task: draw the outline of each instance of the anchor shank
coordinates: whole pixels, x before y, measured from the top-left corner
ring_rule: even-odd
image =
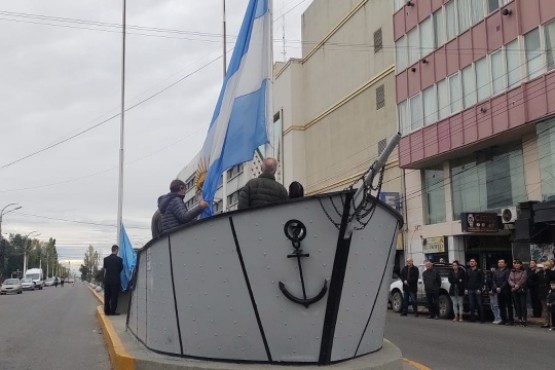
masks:
[[[306,295],[306,291],[305,287],[303,274],[302,269],[300,256],[299,255],[297,259],[298,261],[298,265],[301,282],[303,295],[303,299],[307,300],[306,299],[307,297]]]

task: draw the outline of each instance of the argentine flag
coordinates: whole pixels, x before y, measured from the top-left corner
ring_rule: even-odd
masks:
[[[268,142],[267,123],[271,113],[270,89],[272,68],[272,47],[271,32],[272,20],[269,0],[250,0],[229,65],[204,145],[201,151],[200,160],[207,164],[207,174],[202,190],[203,198],[210,204],[201,217],[211,216],[213,202],[221,174],[229,168],[252,159],[255,151],[259,146]]]

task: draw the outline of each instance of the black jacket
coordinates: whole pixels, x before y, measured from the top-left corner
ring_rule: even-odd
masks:
[[[449,295],[454,296],[463,296],[465,288],[465,271],[460,267],[457,274],[455,274],[455,270],[450,270],[448,278],[450,284]]]
[[[162,215],[161,218],[161,228],[160,232],[166,232],[194,220],[203,210],[198,204],[189,211],[183,201],[183,196],[177,193],[171,192],[158,198],[158,207]]]
[[[466,283],[465,289],[470,290],[476,291],[477,290],[483,290],[485,281],[484,278],[484,274],[482,270],[478,268],[474,270],[470,268],[469,267],[466,271],[466,279],[465,283]]]
[[[419,271],[417,267],[413,265],[412,267],[404,266],[400,273],[400,277],[403,283],[403,287],[403,289],[407,289],[408,292],[417,293],[417,288],[419,275]],[[408,288],[404,283],[407,280]]]
[[[496,269],[493,274],[493,288],[494,290],[498,288],[500,288],[502,293],[503,292],[510,292],[510,288],[508,282],[510,271],[509,269],[505,267],[502,271],[501,269]]]
[[[288,198],[288,193],[284,186],[276,181],[274,175],[265,174],[263,173],[257,178],[249,180],[245,186],[239,191],[239,198],[238,209],[245,209],[247,208],[261,206],[274,203],[285,202]]]
[[[438,270],[434,268],[430,268],[432,269],[426,269],[423,273],[423,280],[425,288],[426,293],[434,293],[439,292],[441,285],[441,277]]]
[[[120,274],[123,269],[123,262],[122,258],[114,254],[110,254],[109,256],[104,258],[103,263],[103,267],[105,271],[104,282],[105,284],[109,284],[113,285],[121,283],[120,278]]]

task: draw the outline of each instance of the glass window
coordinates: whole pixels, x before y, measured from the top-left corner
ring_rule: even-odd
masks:
[[[451,113],[455,113],[461,111],[463,107],[462,94],[462,89],[460,76],[459,72],[447,78],[449,79],[449,88],[450,110]]]
[[[551,119],[536,125],[538,153],[541,176],[541,188],[543,200],[554,200],[555,192],[555,119]]]
[[[409,99],[410,101],[410,112],[411,126],[411,130],[415,130],[422,127],[423,119],[423,114],[421,94],[417,94]]]
[[[485,100],[491,96],[490,78],[489,69],[486,56],[475,63],[476,72],[477,88],[477,95],[478,101]]]
[[[471,24],[470,23],[470,7],[469,7],[471,4],[469,0],[458,0],[457,3],[457,12],[458,16],[459,28],[460,33],[462,33],[470,28]]]
[[[447,81],[446,79],[442,80],[437,83],[438,107],[439,109],[438,111],[439,119],[441,120],[449,115],[449,95]]]
[[[494,11],[499,8],[499,0],[487,0],[488,9],[487,9],[489,14],[490,13]]]
[[[437,168],[427,169],[423,170],[423,184],[425,219],[426,224],[433,224],[447,221],[446,220],[446,215],[444,181],[443,169],[441,167]]]
[[[396,64],[397,72],[399,72],[407,68],[407,37],[403,35],[396,43]]]
[[[524,176],[522,149],[520,145],[515,144],[482,150],[471,155],[451,162],[451,178],[453,193],[453,210],[455,219],[459,219],[462,212],[490,211],[496,211],[501,208],[513,205],[526,199]]]
[[[445,10],[446,14],[445,16],[446,20],[447,40],[450,40],[455,37],[458,33],[455,0],[451,0],[450,2],[445,5]]]
[[[502,91],[506,90],[507,86],[506,73],[506,65],[503,50],[499,49],[491,54],[491,66],[492,86],[494,95]]]
[[[415,28],[408,32],[407,36],[408,38],[408,45],[409,61],[409,65],[411,65],[418,61],[420,58],[420,49],[419,40],[418,27],[415,27]]]
[[[520,83],[521,75],[520,51],[519,46],[518,39],[517,39],[506,45],[507,70],[508,82],[508,87],[511,88],[516,86]]]
[[[545,35],[545,39],[547,59],[547,66],[548,70],[555,69],[555,21],[545,25],[544,29]]]
[[[410,127],[410,122],[408,118],[407,105],[407,100],[405,100],[398,105],[398,107],[399,129],[402,134],[405,135],[411,132]]]
[[[433,13],[434,31],[434,37],[435,35],[434,43],[434,47],[437,48],[441,46],[445,43],[445,32],[443,12],[443,8],[439,8],[436,12]]]
[[[422,51],[422,56],[428,55],[429,53],[433,52],[435,48],[434,45],[434,34],[433,21],[432,17],[427,18],[427,19],[420,23],[419,29],[420,31],[420,43]]]
[[[527,61],[527,76],[531,79],[541,75],[542,71],[542,54],[540,44],[540,37],[539,28],[536,28],[525,35],[526,63]]]
[[[467,108],[474,105],[477,101],[476,82],[476,78],[473,65],[470,65],[462,70],[463,90],[463,95],[464,107]]]
[[[438,108],[436,88],[434,84],[423,91],[424,115],[424,124],[428,125],[437,121],[438,119]]]
[[[406,0],[395,0],[394,3],[394,10],[397,11],[403,8],[406,2]]]
[[[470,0],[470,5],[471,9],[470,11],[471,21],[471,25],[474,25],[481,21],[484,17],[484,0]]]

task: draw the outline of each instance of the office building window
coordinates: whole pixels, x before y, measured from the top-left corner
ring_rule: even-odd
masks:
[[[461,212],[474,212],[497,211],[501,208],[513,205],[526,199],[522,150],[521,145],[514,144],[482,150],[466,157],[451,161],[451,176],[454,218],[459,220]]]
[[[491,82],[487,57],[484,57],[475,63],[476,74],[477,86],[477,95],[478,101],[483,101],[491,96],[491,89],[490,84]]]
[[[243,164],[239,164],[239,165],[234,166],[228,170],[227,171],[227,177],[228,181],[237,176],[243,172]]]
[[[418,27],[416,27],[409,31],[407,35],[408,39],[408,47],[409,61],[409,65],[411,65],[418,61],[420,58],[420,53],[419,34]]]
[[[434,47],[437,48],[441,46],[445,43],[445,29],[443,12],[443,8],[439,8],[438,10],[433,13],[434,33]]]
[[[445,14],[446,32],[447,30],[446,36],[447,42],[457,36],[458,32],[456,12],[456,7],[455,0],[451,0],[450,2],[445,5]]]
[[[239,191],[236,191],[231,194],[227,196],[227,201],[228,207],[232,207],[236,205],[238,203],[238,199]]]
[[[377,87],[375,92],[376,96],[376,110],[378,110],[384,107],[385,107],[385,96],[384,85],[381,85]]]
[[[449,114],[449,94],[447,80],[445,79],[438,82],[437,84],[438,106],[439,110],[438,111],[438,117],[440,120],[447,117]]]
[[[526,52],[527,74],[528,78],[532,79],[542,74],[543,65],[542,54],[540,42],[540,35],[539,28],[536,28],[525,35],[525,48]]]
[[[407,100],[406,100],[398,104],[399,131],[404,135],[410,133],[410,121],[408,117]]]
[[[470,0],[457,0],[457,11],[459,26],[459,33],[462,33],[469,29],[471,25],[470,10],[471,3]]]
[[[436,90],[436,86],[433,85],[423,90],[424,115],[424,124],[427,125],[434,123],[438,120],[438,107]]]
[[[396,64],[397,72],[399,72],[407,68],[408,64],[407,45],[407,37],[403,35],[396,43],[396,49],[395,47],[396,55]]]
[[[507,70],[508,84],[508,88],[513,88],[519,84],[521,79],[521,73],[520,52],[518,39],[517,39],[506,45]]]
[[[548,70],[555,69],[555,20],[550,23],[545,25],[544,30],[545,36],[545,40],[547,59],[547,66]]]
[[[476,104],[477,100],[476,83],[476,78],[473,65],[470,65],[462,70],[463,94],[464,107],[467,108]]]
[[[555,119],[551,119],[536,125],[538,153],[541,176],[541,188],[543,200],[554,200],[555,192]]]
[[[445,188],[443,170],[440,166],[439,168],[424,169],[422,173],[422,178],[424,199],[424,215],[426,224],[432,224],[444,222],[446,221]]]
[[[419,29],[420,31],[420,43],[422,51],[422,56],[425,56],[433,52],[435,48],[434,45],[434,32],[433,21],[432,17],[428,17],[427,19],[420,23]]]
[[[450,113],[455,113],[461,111],[463,107],[462,94],[462,89],[460,77],[460,73],[456,73],[448,78],[449,82],[449,89],[450,109]]]
[[[411,131],[417,130],[422,127],[423,119],[422,100],[420,94],[417,94],[409,99],[410,109]]]
[[[382,49],[382,29],[380,28],[376,31],[375,31],[373,36],[374,40],[374,53],[376,53]]]
[[[481,21],[484,17],[484,0],[470,0],[470,8],[471,24],[472,26],[476,24]]]
[[[492,80],[493,96],[500,92],[506,90],[507,86],[506,64],[504,54],[502,49],[499,49],[491,54],[491,72]]]

